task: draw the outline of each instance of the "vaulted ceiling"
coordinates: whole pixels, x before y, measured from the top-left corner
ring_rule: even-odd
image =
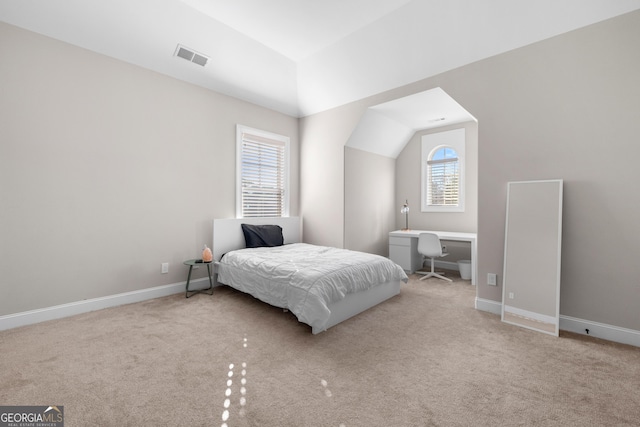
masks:
[[[294,116],[305,116],[420,80],[457,67],[640,8],[639,0],[363,0],[0,0],[0,20],[75,45]],[[209,58],[204,67],[175,56],[179,44]],[[34,61],[34,66],[47,66]]]

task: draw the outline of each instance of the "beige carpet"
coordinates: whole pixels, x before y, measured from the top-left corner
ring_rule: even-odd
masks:
[[[315,337],[291,315],[225,287],[217,288],[213,296],[199,294],[188,300],[181,294],[26,327],[0,332],[0,405],[64,405],[66,426],[430,426],[640,426],[640,349],[565,333],[559,338],[502,323],[498,316],[473,309],[475,290],[465,281],[444,282],[434,279],[419,282],[414,275],[400,295]]]

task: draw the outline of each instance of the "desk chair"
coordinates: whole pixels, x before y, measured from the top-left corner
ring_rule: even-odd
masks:
[[[443,276],[444,275],[435,272],[434,267],[434,259],[446,256],[449,254],[447,253],[443,253],[441,244],[438,235],[431,233],[420,233],[419,235],[417,251],[423,256],[431,259],[431,272],[426,272],[416,271],[417,274],[422,274],[425,276],[418,280],[423,280],[432,277],[436,277],[451,282],[452,280]]]

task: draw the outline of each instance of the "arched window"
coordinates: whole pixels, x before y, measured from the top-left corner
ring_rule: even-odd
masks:
[[[433,152],[427,162],[428,170],[427,187],[428,185],[427,198],[427,204],[433,206],[457,206],[459,202],[460,166],[458,155],[455,149],[446,146],[437,149]]]
[[[464,129],[455,129],[457,130],[425,135],[422,138],[422,212],[464,212],[464,148],[465,134]]]

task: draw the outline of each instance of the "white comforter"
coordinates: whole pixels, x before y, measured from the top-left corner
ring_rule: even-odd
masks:
[[[406,284],[408,278],[402,268],[385,257],[366,253],[300,243],[276,247],[244,249],[232,251],[224,255],[218,268],[218,281],[250,294],[259,299],[274,306],[288,309],[297,316],[298,320],[322,330],[331,314],[328,305],[341,299],[347,294],[365,290],[387,282],[403,280]]]

